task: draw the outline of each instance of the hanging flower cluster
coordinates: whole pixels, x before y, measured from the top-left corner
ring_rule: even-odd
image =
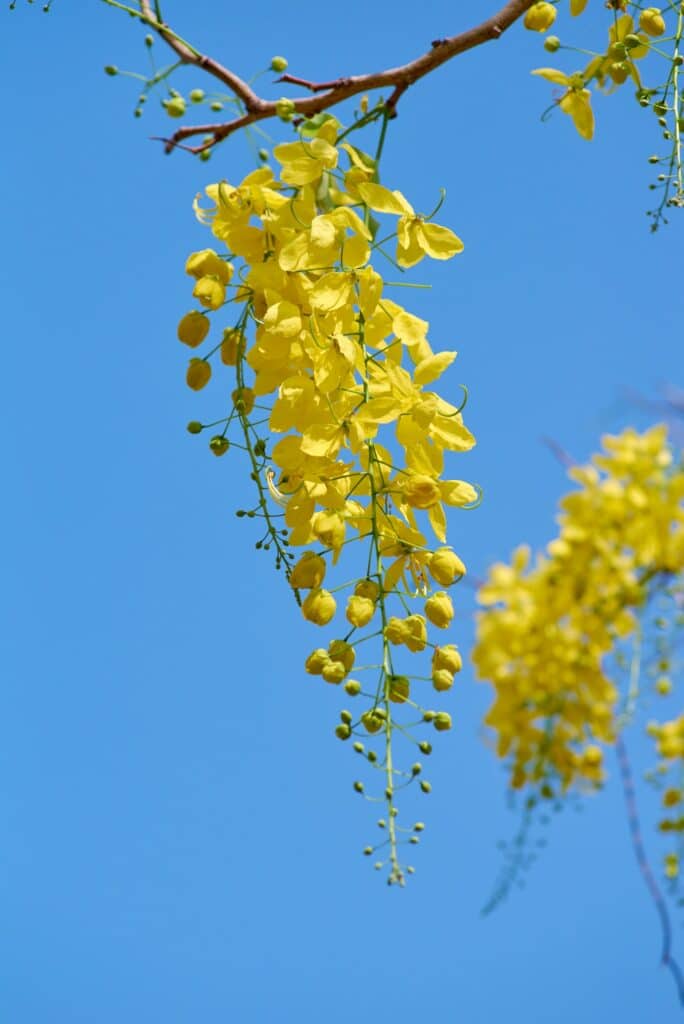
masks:
[[[662,7],[645,7],[630,0],[608,0],[606,15],[609,21],[607,46],[604,51],[580,50],[591,58],[584,68],[568,73],[548,66],[531,72],[561,87],[563,91],[554,104],[571,117],[578,132],[585,140],[593,137],[595,127],[589,86],[594,83],[603,93],[611,93],[624,84],[632,84],[638,105],[655,113],[668,151],[662,156],[653,154],[648,161],[659,169],[657,180],[649,188],[662,193],[661,202],[650,214],[655,228],[663,221],[666,206],[684,206],[684,171],[682,166],[681,135],[683,126],[681,69],[684,62],[682,40],[684,36],[684,9],[679,1],[670,0]],[[532,31],[546,32],[556,20],[556,5],[545,2],[532,4],[524,19],[525,26]],[[548,35],[544,42],[545,49],[552,54],[565,48],[576,54],[577,46],[563,46],[558,36]],[[587,8],[587,0],[570,0],[570,14],[579,15]],[[642,60],[650,55],[655,59],[648,62],[649,82],[644,82]]]
[[[209,208],[196,204],[198,218],[225,247],[225,254],[209,249],[190,255],[185,269],[195,280],[193,293],[200,306],[180,319],[178,338],[195,350],[209,337],[212,317],[219,320],[220,340],[190,360],[186,383],[199,391],[215,372],[233,375],[231,406],[209,448],[219,457],[236,445],[246,449],[258,495],[257,507],[237,514],[263,518],[266,532],[257,546],[274,550],[308,622],[334,631],[305,661],[306,671],[344,689],[360,710],[343,711],[335,732],[379,771],[379,795],[388,813],[379,823],[387,838],[364,852],[386,851],[375,866],[389,865],[389,882],[404,882],[398,847],[401,842],[416,843],[423,823],[407,827],[397,821],[396,791],[415,781],[424,792],[431,790],[418,761],[400,770],[393,758],[392,740],[397,729],[426,756],[432,750],[429,740],[413,736],[418,724],[441,732],[451,727],[450,713],[425,706],[450,689],[462,662],[456,645],[438,641],[455,616],[449,588],[466,573],[462,560],[447,544],[445,507],[468,508],[478,503],[478,490],[460,479],[445,479],[445,453],[467,451],[475,444],[458,407],[435,392],[434,383],[457,357],[454,350],[435,354],[427,338],[428,324],[388,296],[391,287],[370,260],[395,238],[395,255],[385,260],[400,273],[428,257],[446,261],[464,248],[454,232],[415,212],[403,195],[378,183],[377,161],[350,144],[336,119],[324,115],[297,141],[277,146],[272,152],[282,167],[279,180],[266,165],[247,176],[238,187],[222,182],[208,186]],[[333,587],[329,577],[339,561],[353,581]],[[378,216],[388,219],[388,230],[378,242]],[[415,669],[409,656],[423,653],[425,664]],[[377,652],[357,664],[359,648]],[[366,746],[377,733],[381,749]],[[199,433],[205,426],[193,421],[189,431]],[[360,779],[353,788],[366,792]],[[305,548],[296,560],[293,548]],[[236,427],[239,441],[228,435]]]
[[[684,571],[684,470],[674,464],[664,427],[658,426],[642,434],[630,429],[620,435],[603,437],[604,453],[594,457],[589,465],[570,469],[569,476],[581,486],[562,500],[558,536],[547,546],[547,554],[531,566],[529,548],[518,548],[510,565],[495,564],[477,597],[487,610],[480,613],[473,658],[480,678],[492,682],[497,695],[485,721],[498,734],[497,753],[509,761],[512,787],[530,786],[542,796],[557,796],[573,784],[593,788],[604,780],[602,744],[614,743],[621,720],[618,689],[608,672],[607,659],[637,627],[637,613],[657,590]]]

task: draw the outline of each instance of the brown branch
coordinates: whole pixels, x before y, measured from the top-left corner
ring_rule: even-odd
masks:
[[[623,739],[619,735],[616,745],[621,776],[628,815],[628,820],[632,845],[639,869],[660,920],[662,939],[661,963],[669,969],[675,982],[680,1003],[684,1006],[684,978],[681,969],[672,954],[672,930],[667,906],[651,870],[646,854],[641,833],[636,801],[636,797],[629,760]]]
[[[342,77],[328,82],[316,83],[286,74],[279,80],[307,88],[316,95],[293,100],[295,114],[309,117],[332,107],[360,93],[391,87],[393,91],[387,105],[393,113],[400,97],[410,86],[454,57],[489,41],[499,38],[532,4],[535,0],[509,0],[499,11],[478,25],[454,36],[434,41],[430,50],[406,64],[374,73]],[[170,152],[186,139],[201,134],[211,135],[210,139],[199,145],[181,147],[195,153],[209,149],[240,128],[277,115],[276,102],[262,99],[238,76],[214,59],[200,53],[182,39],[165,24],[155,18],[149,0],[140,0],[141,20],[167,43],[183,63],[199,67],[226,85],[243,104],[245,111],[240,117],[218,124],[180,127],[165,143],[166,152]]]

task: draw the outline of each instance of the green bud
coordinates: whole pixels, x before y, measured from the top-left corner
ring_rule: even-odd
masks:
[[[353,679],[349,679],[345,684],[344,688],[347,694],[353,697],[358,695],[361,691],[361,685],[359,681]]]
[[[360,781],[354,781],[353,785],[354,790],[358,793],[363,793],[364,791],[364,786],[362,782]]]
[[[254,444],[254,454],[259,457],[264,456],[266,451],[266,440],[260,439]]]
[[[419,774],[422,770],[422,766],[418,761],[412,765],[411,770],[412,775],[415,776]]]
[[[608,52],[610,56],[619,59],[621,59],[625,57],[627,53],[627,48],[625,43],[619,41],[612,44],[609,48]]]
[[[217,112],[223,110],[223,104],[219,101],[213,101],[210,105],[210,110]]]
[[[668,111],[668,107],[666,103],[662,101],[658,101],[653,105],[653,109],[654,113],[660,117],[662,117],[666,115]]]
[[[369,856],[374,852],[372,847],[368,846],[366,847],[365,847],[363,851],[364,855]]]
[[[421,741],[418,745],[421,752],[425,755],[430,755],[432,752],[432,745],[427,741]]]
[[[432,722],[435,718],[436,712],[429,710],[424,712],[423,717],[423,721],[428,722]]]
[[[203,425],[198,421],[190,421],[187,425],[186,429],[189,433],[194,434],[198,434],[203,430]]]
[[[199,159],[203,162],[210,160],[212,154],[210,149],[204,149],[199,154]]]
[[[142,116],[143,112],[142,108],[138,107],[134,109],[134,117],[139,118]]]
[[[658,163],[660,158],[656,155],[653,155],[648,158],[648,162],[652,164],[656,164]]]
[[[642,45],[643,41],[638,35],[632,33],[627,35],[626,35],[623,41],[626,48],[628,50],[634,49]]]
[[[144,39],[145,44],[147,47],[151,47],[154,43],[154,38],[152,34],[147,34]]]
[[[189,98],[192,103],[201,103],[205,97],[205,93],[203,89],[199,88],[195,88],[189,92]]]
[[[353,744],[353,748],[356,752],[360,754],[364,752],[365,748],[363,743],[357,741]]]
[[[271,61],[270,68],[274,71],[279,73],[285,71],[288,66],[288,60],[281,56],[274,56]]]
[[[417,836],[411,836],[409,839],[409,843],[413,844],[414,845],[418,844],[420,840]]]
[[[174,118],[178,118],[184,115],[186,108],[186,103],[182,96],[173,96],[169,99],[163,100],[162,104],[169,116]]]
[[[112,65],[108,65],[104,67],[104,71],[107,75],[112,76],[116,76],[119,72],[117,67]]]
[[[377,823],[378,827],[383,828],[387,827],[386,826],[386,821],[383,819],[379,819]]]
[[[218,456],[222,456],[229,450],[230,446],[228,439],[220,435],[213,436],[209,442],[209,446],[214,455]]]
[[[276,102],[275,107],[276,114],[282,121],[290,121],[295,111],[295,104],[291,99],[283,97]]]
[[[266,162],[269,158],[269,154],[268,150],[262,148],[258,152],[259,159],[263,162]]]
[[[557,36],[549,35],[545,40],[543,45],[545,50],[552,53],[557,51],[560,47],[560,40]]]
[[[377,754],[372,750],[370,750],[367,755],[367,758],[370,763],[375,763],[377,760]]]
[[[346,740],[350,737],[351,733],[351,729],[349,725],[344,723],[337,726],[335,730],[335,735],[341,740]]]
[[[420,785],[421,790],[426,794],[430,793],[432,788],[430,783],[426,780],[421,780]]]
[[[343,710],[340,714],[341,721],[347,724],[347,725],[351,725],[353,719],[351,714],[348,710]]]
[[[387,787],[384,792],[385,798],[389,801],[391,801],[393,796],[393,790],[391,787]]]
[[[413,827],[414,831],[416,832],[420,832],[424,830],[425,826],[423,822],[417,822]]]

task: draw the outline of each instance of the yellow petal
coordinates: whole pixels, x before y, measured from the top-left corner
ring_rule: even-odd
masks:
[[[400,215],[414,215],[414,210],[402,194],[398,190],[391,191],[377,183],[363,183],[358,186],[359,192],[366,204],[376,212]]]
[[[310,300],[312,308],[325,313],[340,309],[349,303],[351,295],[352,285],[350,275],[336,272],[330,272],[322,276],[313,288],[310,294]]]
[[[570,11],[572,16],[576,16],[582,13],[587,5],[588,0],[570,0]]]
[[[532,71],[531,73],[541,77],[553,83],[567,86],[570,82],[569,76],[557,70],[549,68],[541,68]]]
[[[560,108],[571,117],[578,132],[585,139],[592,140],[594,132],[594,119],[590,99],[590,91],[586,89],[580,90],[570,90],[560,101]]]
[[[429,357],[420,361],[417,365],[414,372],[414,382],[417,386],[421,387],[438,379],[442,374],[453,362],[458,354],[454,351],[443,352]]]
[[[422,242],[422,247],[427,254],[435,259],[449,259],[463,251],[464,245],[461,239],[451,230],[443,226],[431,223],[424,222],[417,225],[417,232]]]

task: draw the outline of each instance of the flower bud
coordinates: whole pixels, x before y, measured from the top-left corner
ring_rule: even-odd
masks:
[[[311,551],[303,553],[291,571],[289,582],[293,589],[311,589],[319,587],[323,581],[326,573],[326,564],[323,558]]]
[[[433,670],[432,679],[434,689],[441,692],[449,690],[453,684],[454,675],[446,669],[436,669],[438,670]]]
[[[354,790],[359,793],[363,793],[364,791],[364,787],[362,782],[360,781],[354,781],[353,786]]]
[[[524,26],[529,30],[541,32],[546,32],[554,22],[557,14],[555,6],[547,2],[536,2],[526,12],[523,22]]]
[[[199,88],[195,88],[189,92],[189,98],[192,103],[201,103],[205,97],[205,93],[203,89]]]
[[[384,635],[391,644],[398,645],[404,643],[409,633],[405,620],[400,619],[396,617],[390,617],[384,629]]]
[[[432,745],[427,741],[421,741],[418,745],[421,752],[426,756],[432,754]]]
[[[446,712],[438,712],[433,721],[434,728],[439,731],[445,731],[451,729],[452,725],[452,720],[450,714]]]
[[[349,672],[355,663],[355,651],[352,645],[341,639],[335,639],[329,645],[328,652],[330,657],[335,660],[342,662]]]
[[[405,676],[394,675],[389,677],[388,681],[389,685],[389,700],[395,703],[403,703],[408,699],[410,690],[409,679]]]
[[[335,733],[337,737],[342,740],[346,740],[352,735],[352,731],[349,725],[344,723],[340,723],[336,728]]]
[[[325,649],[319,648],[312,652],[307,658],[305,662],[305,669],[309,674],[320,675],[323,669],[330,659],[328,653]]]
[[[221,259],[213,249],[205,249],[190,254],[186,261],[185,272],[197,279],[207,276],[215,276],[222,284],[228,284],[232,278],[233,266],[230,262]]]
[[[432,554],[428,562],[428,570],[436,581],[443,586],[450,586],[456,579],[465,575],[466,567],[460,558],[449,547],[440,547]]]
[[[544,49],[552,53],[557,51],[560,47],[560,40],[557,36],[551,35],[546,38],[544,42]]]
[[[112,65],[108,65],[104,67],[104,72],[109,76],[115,76],[119,73],[117,67]]]
[[[330,660],[323,666],[321,674],[324,680],[329,683],[337,685],[342,682],[347,674],[347,670],[343,662],[335,660]]]
[[[439,591],[429,598],[425,604],[425,614],[432,624],[442,629],[446,629],[450,624],[454,615],[453,605],[451,599],[447,593],[443,591]]]
[[[630,71],[629,63],[623,61],[609,65],[608,69],[608,73],[614,82],[619,85],[624,83],[628,78]]]
[[[384,726],[386,719],[386,713],[384,708],[378,706],[368,711],[361,715],[361,721],[367,732],[373,734],[378,732]]]
[[[423,793],[429,794],[432,788],[430,783],[426,780],[420,780],[420,787]]]
[[[295,104],[290,98],[281,98],[276,102],[275,107],[276,114],[282,121],[290,121],[295,111]]]
[[[225,286],[216,276],[204,276],[198,280],[193,290],[193,294],[204,307],[215,310],[221,307],[225,301],[226,295]]]
[[[349,597],[346,608],[346,617],[350,624],[356,627],[362,627],[368,624],[375,612],[375,605],[373,601],[368,598],[353,595]]]
[[[241,331],[234,329],[224,329],[220,352],[221,361],[226,365],[232,366],[236,365],[238,353],[244,342],[244,337]]]
[[[198,391],[205,387],[211,377],[211,365],[204,359],[194,358],[190,360],[186,374],[186,383],[193,390]]]
[[[375,603],[380,595],[380,587],[376,581],[369,579],[364,579],[357,582],[354,589],[354,595],[357,596],[369,599]]]
[[[209,446],[214,455],[218,456],[222,456],[229,450],[230,444],[227,438],[221,435],[216,435],[209,441]]]
[[[358,680],[353,679],[349,679],[345,684],[344,689],[348,695],[354,697],[359,695],[362,689],[361,684]]]
[[[408,631],[408,635],[405,640],[406,645],[410,651],[415,652],[424,650],[427,643],[427,631],[425,619],[420,615],[409,615],[405,621],[405,624]]]
[[[288,62],[287,59],[281,56],[274,56],[271,60],[270,69],[276,72],[280,73],[286,70],[288,66]]]
[[[655,37],[664,34],[666,27],[664,19],[659,8],[653,7],[649,7],[642,11],[639,18],[639,28],[650,36]]]
[[[328,624],[334,616],[336,611],[336,603],[334,597],[329,591],[320,588],[316,588],[311,590],[309,594],[302,605],[302,613],[305,619],[317,625],[323,626]]]
[[[232,401],[238,411],[243,411],[245,415],[249,415],[253,409],[255,400],[255,395],[251,388],[247,387],[235,388],[231,394]]]
[[[445,645],[440,647],[435,648],[432,660],[432,666],[433,670],[447,670],[454,675],[462,669],[462,658],[460,653],[454,645]]]
[[[194,434],[200,434],[203,428],[203,424],[198,421],[190,421],[187,425],[186,429],[189,433]]]
[[[165,109],[167,114],[171,117],[176,118],[182,117],[185,113],[186,109],[186,103],[182,96],[174,96],[169,99],[163,100],[162,104]]]
[[[198,347],[205,339],[210,329],[210,321],[206,315],[198,311],[191,311],[182,317],[178,325],[177,332],[178,339],[185,344],[192,348]]]

